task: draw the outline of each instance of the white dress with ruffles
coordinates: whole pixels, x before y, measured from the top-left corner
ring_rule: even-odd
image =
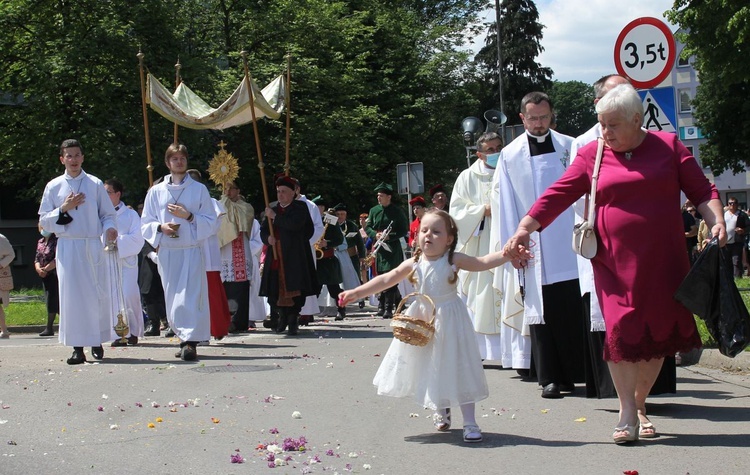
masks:
[[[379,394],[395,397],[413,397],[419,405],[434,410],[485,400],[489,393],[480,355],[476,343],[474,330],[466,306],[457,293],[457,283],[448,282],[453,275],[453,269],[446,255],[431,261],[422,256],[416,265],[417,291],[429,296],[436,305],[435,334],[431,341],[423,347],[406,344],[394,338],[373,380]],[[419,315],[431,315],[431,305],[426,299],[420,298],[411,305],[405,313],[414,316],[419,311]]]

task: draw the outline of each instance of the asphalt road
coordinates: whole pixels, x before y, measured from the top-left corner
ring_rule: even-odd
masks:
[[[9,340],[0,340],[0,474],[52,473],[273,474],[325,473],[428,474],[621,474],[631,470],[642,474],[747,474],[747,448],[750,444],[750,380],[746,358],[735,362],[743,371],[729,371],[706,366],[707,352],[698,364],[678,368],[678,395],[653,397],[647,409],[660,437],[628,446],[617,446],[610,440],[618,410],[616,399],[585,399],[582,389],[562,400],[542,400],[537,384],[521,381],[514,371],[485,366],[491,397],[477,405],[477,419],[485,434],[482,444],[462,443],[460,410],[453,408],[453,427],[447,434],[434,431],[429,411],[408,400],[376,396],[371,380],[392,339],[387,321],[361,316],[339,322],[318,320],[295,337],[278,336],[263,328],[247,335],[233,336],[199,349],[199,361],[187,363],[173,357],[177,341],[148,336],[138,347],[105,348],[105,360],[74,367],[64,363],[71,351],[53,339],[14,333]],[[304,444],[306,450],[273,455],[287,464],[269,468],[269,451],[258,447],[285,443],[289,446]],[[232,463],[232,457],[244,459],[244,463]]]

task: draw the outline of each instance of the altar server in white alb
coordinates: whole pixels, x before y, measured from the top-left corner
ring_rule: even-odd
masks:
[[[159,271],[163,284],[169,325],[180,341],[180,349],[175,356],[187,361],[197,359],[197,342],[210,340],[210,320],[206,273],[203,252],[203,241],[213,233],[217,215],[207,189],[204,185],[195,181],[187,175],[187,148],[181,144],[174,143],[166,149],[165,162],[170,173],[162,182],[152,187],[147,194],[142,215],[142,230],[144,238],[157,250]]]
[[[60,161],[65,167],[65,173],[49,182],[45,187],[39,211],[41,228],[58,235],[56,260],[59,283],[60,311],[59,341],[64,345],[73,347],[73,354],[66,362],[71,365],[84,363],[86,359],[83,348],[89,346],[94,359],[102,359],[104,355],[102,343],[112,340],[113,317],[110,305],[110,289],[108,275],[101,237],[103,233],[107,241],[117,240],[117,233],[114,207],[108,197],[102,182],[82,169],[84,154],[80,143],[74,139],[67,139],[60,146]]]
[[[583,381],[583,353],[585,332],[576,258],[571,246],[571,239],[574,222],[574,211],[569,207],[541,234],[535,231],[530,238],[535,244],[529,249],[533,256],[524,270],[512,273],[524,291],[524,325],[529,325],[534,365],[544,398],[560,398],[563,392],[573,392],[575,383]],[[499,195],[499,243],[505,243],[513,235],[520,220],[539,196],[562,175],[569,163],[572,138],[549,129],[554,113],[549,96],[541,92],[532,92],[522,98],[520,115],[526,131],[502,150],[495,173],[493,184]],[[506,298],[518,298],[507,294]]]
[[[496,241],[492,239],[491,230],[493,219],[491,203],[491,192],[493,175],[503,144],[501,137],[493,132],[482,134],[477,141],[477,160],[468,168],[461,172],[452,189],[449,212],[458,226],[458,243],[455,251],[475,257],[481,257],[495,251]],[[485,360],[501,361],[503,367],[529,369],[529,358],[514,358],[510,344],[503,346],[501,337],[503,324],[502,287],[493,288],[493,278],[496,272],[502,274],[502,268],[477,272],[459,271],[460,292],[469,309],[481,356]],[[516,312],[521,310],[519,305]]]
[[[110,179],[104,182],[105,189],[116,211],[116,222],[119,233],[116,243],[120,275],[116,276],[118,271],[111,260],[107,259],[111,286],[112,314],[116,315],[124,309],[129,332],[124,342],[113,333],[113,347],[132,345],[138,345],[138,339],[143,337],[144,331],[144,322],[140,291],[138,284],[138,257],[144,243],[142,234],[140,217],[135,210],[128,208],[121,198],[124,188],[121,182],[115,179]],[[120,302],[119,294],[121,290],[124,302]],[[122,284],[120,289],[117,284],[118,279]],[[116,318],[113,322],[113,327],[117,322]]]

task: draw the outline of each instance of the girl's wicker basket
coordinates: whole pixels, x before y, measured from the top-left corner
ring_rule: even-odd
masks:
[[[431,339],[435,331],[434,323],[435,317],[435,304],[429,296],[416,292],[412,292],[405,296],[400,302],[398,306],[391,322],[391,326],[393,330],[394,337],[405,343],[417,346],[425,346]],[[408,299],[413,296],[418,296],[423,297],[428,300],[433,309],[429,320],[412,317],[404,314],[400,311]]]

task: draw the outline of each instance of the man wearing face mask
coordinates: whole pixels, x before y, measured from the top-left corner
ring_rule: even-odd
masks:
[[[482,134],[477,141],[477,160],[468,168],[461,172],[453,187],[449,211],[458,226],[458,240],[456,251],[475,257],[483,256],[495,250],[491,234],[492,217],[491,206],[491,193],[492,179],[503,142],[500,136],[493,132]],[[493,288],[493,277],[498,268],[480,272],[459,271],[460,291],[469,309],[482,359],[502,361],[501,318],[502,293]],[[511,368],[510,359],[506,358],[503,365]]]

